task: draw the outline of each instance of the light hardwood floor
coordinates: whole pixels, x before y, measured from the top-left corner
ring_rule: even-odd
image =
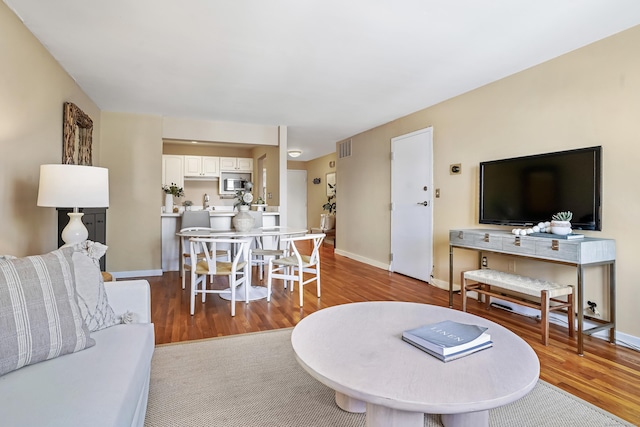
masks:
[[[376,300],[410,301],[444,306],[448,306],[448,292],[411,278],[380,269],[334,254],[333,247],[325,244],[321,253],[322,266],[321,271],[322,297],[316,298],[314,283],[306,287],[303,309],[299,307],[297,290],[292,294],[284,290],[281,282],[276,281],[271,302],[264,300],[237,304],[235,317],[231,318],[229,302],[210,294],[205,303],[197,302],[194,316],[189,316],[189,295],[187,278],[187,290],[182,290],[178,273],[166,273],[161,277],[148,277],[152,295],[152,319],[155,325],[157,344],[176,342],[275,329],[295,326],[301,318],[323,308],[346,303]],[[505,326],[528,342],[538,355],[541,365],[540,378],[565,390],[634,424],[640,425],[640,352],[620,346],[612,345],[604,340],[585,336],[585,353],[582,358],[576,354],[575,338],[569,338],[565,328],[552,324],[550,328],[550,342],[546,347],[541,344],[539,321],[498,309],[486,310],[475,302],[469,301],[469,311]],[[457,295],[453,305],[459,309],[462,303]],[[214,285],[224,286],[224,278]]]

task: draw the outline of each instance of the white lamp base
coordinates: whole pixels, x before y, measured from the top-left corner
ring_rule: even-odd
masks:
[[[67,214],[70,218],[70,220],[66,227],[63,230],[61,234],[62,240],[66,243],[61,247],[66,247],[74,245],[78,243],[82,242],[88,238],[88,231],[81,219],[84,214],[82,213],[71,212]]]

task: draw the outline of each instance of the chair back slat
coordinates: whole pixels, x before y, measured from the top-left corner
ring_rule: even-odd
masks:
[[[211,227],[211,222],[210,215],[209,211],[185,211],[182,216],[181,227],[182,229],[190,227],[204,227],[208,228]]]
[[[180,233],[198,231],[206,232],[210,232],[214,230],[213,229],[207,226],[208,227],[201,227],[196,226],[192,227],[184,227],[180,229]],[[181,237],[182,243],[182,253],[184,254],[188,254],[190,253],[189,242],[188,243],[189,237],[187,236],[183,236]]]
[[[312,248],[310,256],[310,264],[316,264],[319,258],[319,249],[324,238],[326,234],[320,233],[316,234],[307,234],[303,236],[291,237],[283,238],[282,242],[286,243],[286,247],[289,254],[295,256],[298,260],[298,262],[302,262],[301,255],[295,243],[297,242],[309,240],[312,241]]]
[[[239,262],[248,260],[248,252],[251,239],[248,238],[242,239],[199,237],[193,237],[189,239],[190,243],[190,253],[192,259],[196,259],[197,254],[201,253],[202,259],[207,263],[208,269],[208,274],[212,275],[216,275],[217,271],[216,248],[223,244],[228,244],[235,248],[235,255],[232,259],[232,270],[236,270]]]

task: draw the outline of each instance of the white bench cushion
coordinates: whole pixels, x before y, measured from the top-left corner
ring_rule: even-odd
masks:
[[[498,287],[527,295],[536,296],[540,296],[541,291],[547,290],[550,298],[572,294],[573,290],[572,286],[563,285],[553,282],[518,275],[489,269],[472,270],[464,272],[464,278],[489,285]]]
[[[95,346],[80,352],[70,354],[23,368],[0,377],[1,424],[8,426],[130,426],[135,416],[141,392],[147,385],[154,345],[154,333],[153,324],[135,324],[117,325],[90,334],[96,341]]]

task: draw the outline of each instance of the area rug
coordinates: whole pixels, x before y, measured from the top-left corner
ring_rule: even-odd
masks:
[[[237,427],[291,427],[365,426],[365,415],[344,412],[334,404],[334,392],[307,374],[296,362],[290,342],[291,328],[265,332],[239,335],[157,347],[153,358],[149,399],[145,427],[194,427],[198,426]],[[573,426],[588,427],[633,426],[623,420],[540,380],[536,387],[525,397],[509,405],[490,411],[490,425],[510,427]],[[427,427],[442,426],[438,415],[427,415],[424,422]]]

